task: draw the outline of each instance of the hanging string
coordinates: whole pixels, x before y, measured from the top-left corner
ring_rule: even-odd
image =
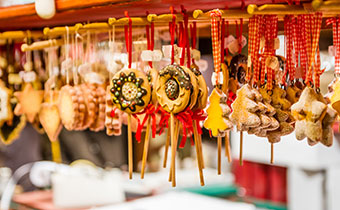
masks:
[[[173,17],[172,18],[172,22],[169,22],[169,29],[171,37],[171,44],[172,48],[171,55],[171,64],[174,64],[175,53],[174,44],[175,40],[176,26],[176,17],[175,12],[173,7],[171,5],[170,10]]]
[[[331,24],[332,24],[333,43],[333,47],[335,59],[335,75],[338,76],[340,75],[340,28],[339,24],[340,20],[339,17],[334,17],[326,20],[326,24],[327,26]]]
[[[196,49],[197,35],[197,28],[195,20],[190,26],[191,35],[192,45],[192,49]],[[192,62],[194,65],[195,61],[194,58],[192,58]]]
[[[240,18],[240,27],[238,37],[239,50],[239,54],[243,53],[242,52],[242,40],[243,26],[243,18]]]
[[[248,26],[249,30],[248,35],[248,52],[250,57],[250,61],[252,61],[254,54],[255,45],[254,47],[255,30],[255,16],[254,16],[250,18],[249,19]],[[245,80],[246,78],[247,83],[249,83],[252,75],[251,69],[251,65],[248,65],[248,69],[247,74]],[[227,32],[228,34],[228,30],[227,28]]]
[[[214,70],[217,75],[216,78],[216,84],[218,87],[219,75],[221,68],[221,60],[220,55],[221,57],[220,46],[220,34],[219,36],[220,31],[219,24],[221,20],[221,16],[222,14],[220,10],[216,9],[217,10],[213,10],[210,12],[211,20],[211,30],[212,46],[213,52],[214,66]]]
[[[177,25],[179,25],[179,36],[178,43],[179,47],[183,50],[181,52],[180,65],[183,66],[185,61],[185,34],[184,29],[183,22],[181,22]]]
[[[65,60],[67,63],[69,56],[69,30],[68,26],[64,27],[66,28],[66,36],[65,51],[66,49],[65,56]],[[69,69],[66,65],[67,68],[64,70],[66,70],[65,74],[66,72],[66,82],[68,86],[69,84]]]
[[[222,19],[221,22],[221,42],[220,40],[221,46],[221,63],[225,62],[224,61],[224,57],[225,53],[224,49],[225,49],[224,43],[225,33],[225,19]]]
[[[306,20],[305,15],[302,15],[298,16],[298,24],[301,31],[299,38],[301,52],[300,55],[300,60],[302,71],[302,76],[304,82],[306,79],[307,68],[308,62],[307,46],[307,42],[306,35],[307,37],[306,26]]]
[[[128,55],[128,68],[131,68],[132,64],[132,21],[127,11],[125,11],[125,15],[129,20],[129,24],[124,26],[126,44],[126,48]]]
[[[182,39],[183,43],[182,49],[183,49],[182,53],[183,65],[185,62],[185,54],[186,52],[187,62],[187,66],[189,69],[191,64],[190,53],[191,53],[190,50],[189,33],[189,24],[188,20],[189,18],[187,13],[186,10],[182,4],[181,6],[181,13],[183,17],[183,23],[184,25],[183,30],[183,35]]]
[[[296,17],[293,17],[293,21],[292,25],[293,29],[293,38],[294,44],[295,62],[294,75],[290,75],[291,78],[292,76],[294,80],[295,78],[295,73],[296,69],[300,66],[299,63],[299,54],[301,53],[300,44],[299,34],[301,33],[301,30],[299,26],[298,27],[298,22]]]
[[[316,53],[316,60],[314,66],[314,82],[316,90],[319,91],[320,83],[320,77],[322,73],[323,73],[325,69],[323,70],[321,70],[321,61],[320,57],[319,44],[320,34],[322,22],[322,13],[316,13],[314,23],[315,21],[314,28],[314,36],[315,36],[313,40],[313,49],[315,49],[314,54]],[[314,57],[315,59],[315,56]]]
[[[230,22],[226,21],[226,36],[224,37],[229,37],[229,23]],[[226,46],[225,51],[225,55],[228,56],[229,56],[229,53],[228,46]],[[224,42],[224,38],[223,37],[222,42]]]

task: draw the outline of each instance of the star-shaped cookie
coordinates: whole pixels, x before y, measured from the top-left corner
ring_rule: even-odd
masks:
[[[36,115],[37,115],[40,110],[41,105],[44,97],[44,91],[40,90],[35,90],[29,82],[28,84],[26,84],[23,90],[19,92],[15,92],[14,95],[17,97],[18,101],[18,105],[20,105],[22,113],[25,114],[29,122],[33,123],[34,120]]]

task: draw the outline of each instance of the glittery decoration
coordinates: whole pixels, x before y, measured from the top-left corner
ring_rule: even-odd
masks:
[[[120,104],[120,105],[123,111],[124,110],[128,108],[132,111],[136,111],[136,105],[138,106],[142,106],[146,103],[141,98],[148,93],[147,92],[144,88],[141,87],[144,81],[140,78],[136,78],[136,76],[134,72],[130,72],[127,76],[124,72],[122,72],[119,77],[118,79],[112,79],[113,85],[111,89],[111,93],[113,94],[112,98],[114,104]]]
[[[190,82],[190,77],[185,71],[182,67],[176,64],[172,64],[174,65],[169,65],[165,67],[161,70],[159,71],[159,75],[162,76],[167,75],[165,74],[170,74],[171,77],[177,77],[180,87],[190,90],[192,87],[191,80]]]
[[[179,90],[178,83],[173,79],[169,79],[165,84],[165,89],[166,95],[167,95],[169,99],[173,100],[177,99],[177,98],[179,94]]]

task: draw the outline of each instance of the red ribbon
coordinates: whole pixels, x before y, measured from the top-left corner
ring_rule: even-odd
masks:
[[[115,106],[113,110],[111,110],[110,117],[114,118],[115,116],[115,112],[117,109]]]
[[[229,37],[229,23],[230,22],[226,21],[226,37]],[[226,56],[230,55],[229,54],[228,46],[226,46],[225,53]],[[224,38],[220,41],[224,43]]]
[[[176,29],[176,15],[174,14],[175,12],[172,6],[170,8],[171,13],[173,16],[172,22],[169,22],[169,29],[171,36],[171,44],[172,48],[171,59],[171,64],[175,63],[174,62],[174,51],[175,53],[174,48],[175,37]]]
[[[168,123],[170,116],[170,114],[164,110],[161,106],[158,106],[156,112],[156,113],[160,113],[161,117],[160,118],[159,126],[160,128],[159,135],[161,135],[164,129],[164,128],[168,128]]]
[[[190,27],[191,34],[192,44],[192,49],[196,49],[197,35],[197,31],[196,22],[193,22],[192,26],[191,24]],[[192,58],[192,63],[195,63],[194,58]]]
[[[147,45],[147,49],[153,51],[154,49],[154,22],[151,22],[151,34],[150,31],[150,26],[148,25],[146,25],[146,31]],[[151,68],[153,67],[152,62],[153,61],[149,61],[148,63]]]
[[[179,25],[179,38],[178,43],[180,48],[181,46],[182,51],[181,52],[180,65],[182,66],[184,65],[185,57],[185,45],[186,45],[185,41],[186,41],[185,37],[185,33],[184,29],[183,22],[180,22]]]
[[[156,132],[156,109],[154,105],[150,103],[147,107],[145,107],[143,111],[138,113],[139,114],[133,114],[133,117],[137,119],[138,123],[137,130],[135,135],[137,142],[140,142],[141,140],[141,134],[145,124],[150,116],[152,125],[151,123],[152,138],[155,138]],[[141,124],[140,121],[137,115],[142,115],[140,114],[145,114],[145,115],[143,120]]]
[[[185,110],[175,115],[175,116],[179,121],[182,125],[182,131],[183,131],[182,135],[183,137],[179,146],[179,148],[183,148],[185,145],[187,137],[187,130],[192,133],[194,132],[193,125],[193,121],[192,117],[193,113],[189,107],[188,106]],[[191,145],[194,145],[194,141],[193,141],[192,137],[190,137],[191,141]]]
[[[239,38],[239,54],[243,53],[242,52],[242,40],[243,26],[243,18],[240,18],[240,24],[239,35],[238,40]]]
[[[200,125],[200,121],[204,121],[206,118],[207,117],[204,111],[205,110],[195,110],[193,113],[192,118],[196,123],[196,125],[198,133],[199,134],[201,135],[203,133],[201,128]]]
[[[129,65],[128,63],[128,68],[131,68],[132,62],[132,21],[130,17],[129,16],[127,11],[125,11],[125,15],[129,20],[128,27],[126,24],[124,27],[125,34],[126,40],[125,38],[126,44],[126,49],[128,53],[128,59]]]
[[[224,44],[225,34],[225,19],[222,19],[221,32],[221,63],[225,62],[224,61],[224,52],[225,48]]]

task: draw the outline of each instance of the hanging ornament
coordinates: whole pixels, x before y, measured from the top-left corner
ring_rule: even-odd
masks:
[[[210,103],[207,109],[207,113],[208,115],[204,123],[204,127],[209,130],[214,137],[217,137],[218,153],[218,174],[221,174],[221,153],[222,137],[226,136],[226,145],[229,140],[228,137],[229,130],[232,129],[233,125],[229,119],[229,115],[231,111],[227,103],[227,98],[223,91],[223,87],[224,75],[227,75],[226,71],[226,67],[224,61],[224,44],[220,44],[224,38],[224,20],[220,19],[222,14],[220,10],[210,10],[211,22],[211,32],[213,52],[214,66],[214,70],[212,78],[212,82],[215,87],[210,96],[209,97],[209,101]],[[224,70],[225,74],[222,74]]]
[[[10,121],[13,119],[13,113],[11,107],[10,100],[12,92],[11,90],[6,87],[4,82],[0,80],[0,128],[5,122]]]
[[[151,88],[146,75],[142,72],[136,69],[131,69],[132,61],[132,21],[127,12],[124,13],[129,20],[128,25],[125,25],[126,48],[128,53],[128,69],[121,70],[114,75],[112,79],[112,84],[111,91],[113,104],[119,109],[127,113],[128,115],[128,148],[129,178],[132,179],[133,165],[133,148],[131,125],[131,115],[140,112],[149,104],[151,96]]]

